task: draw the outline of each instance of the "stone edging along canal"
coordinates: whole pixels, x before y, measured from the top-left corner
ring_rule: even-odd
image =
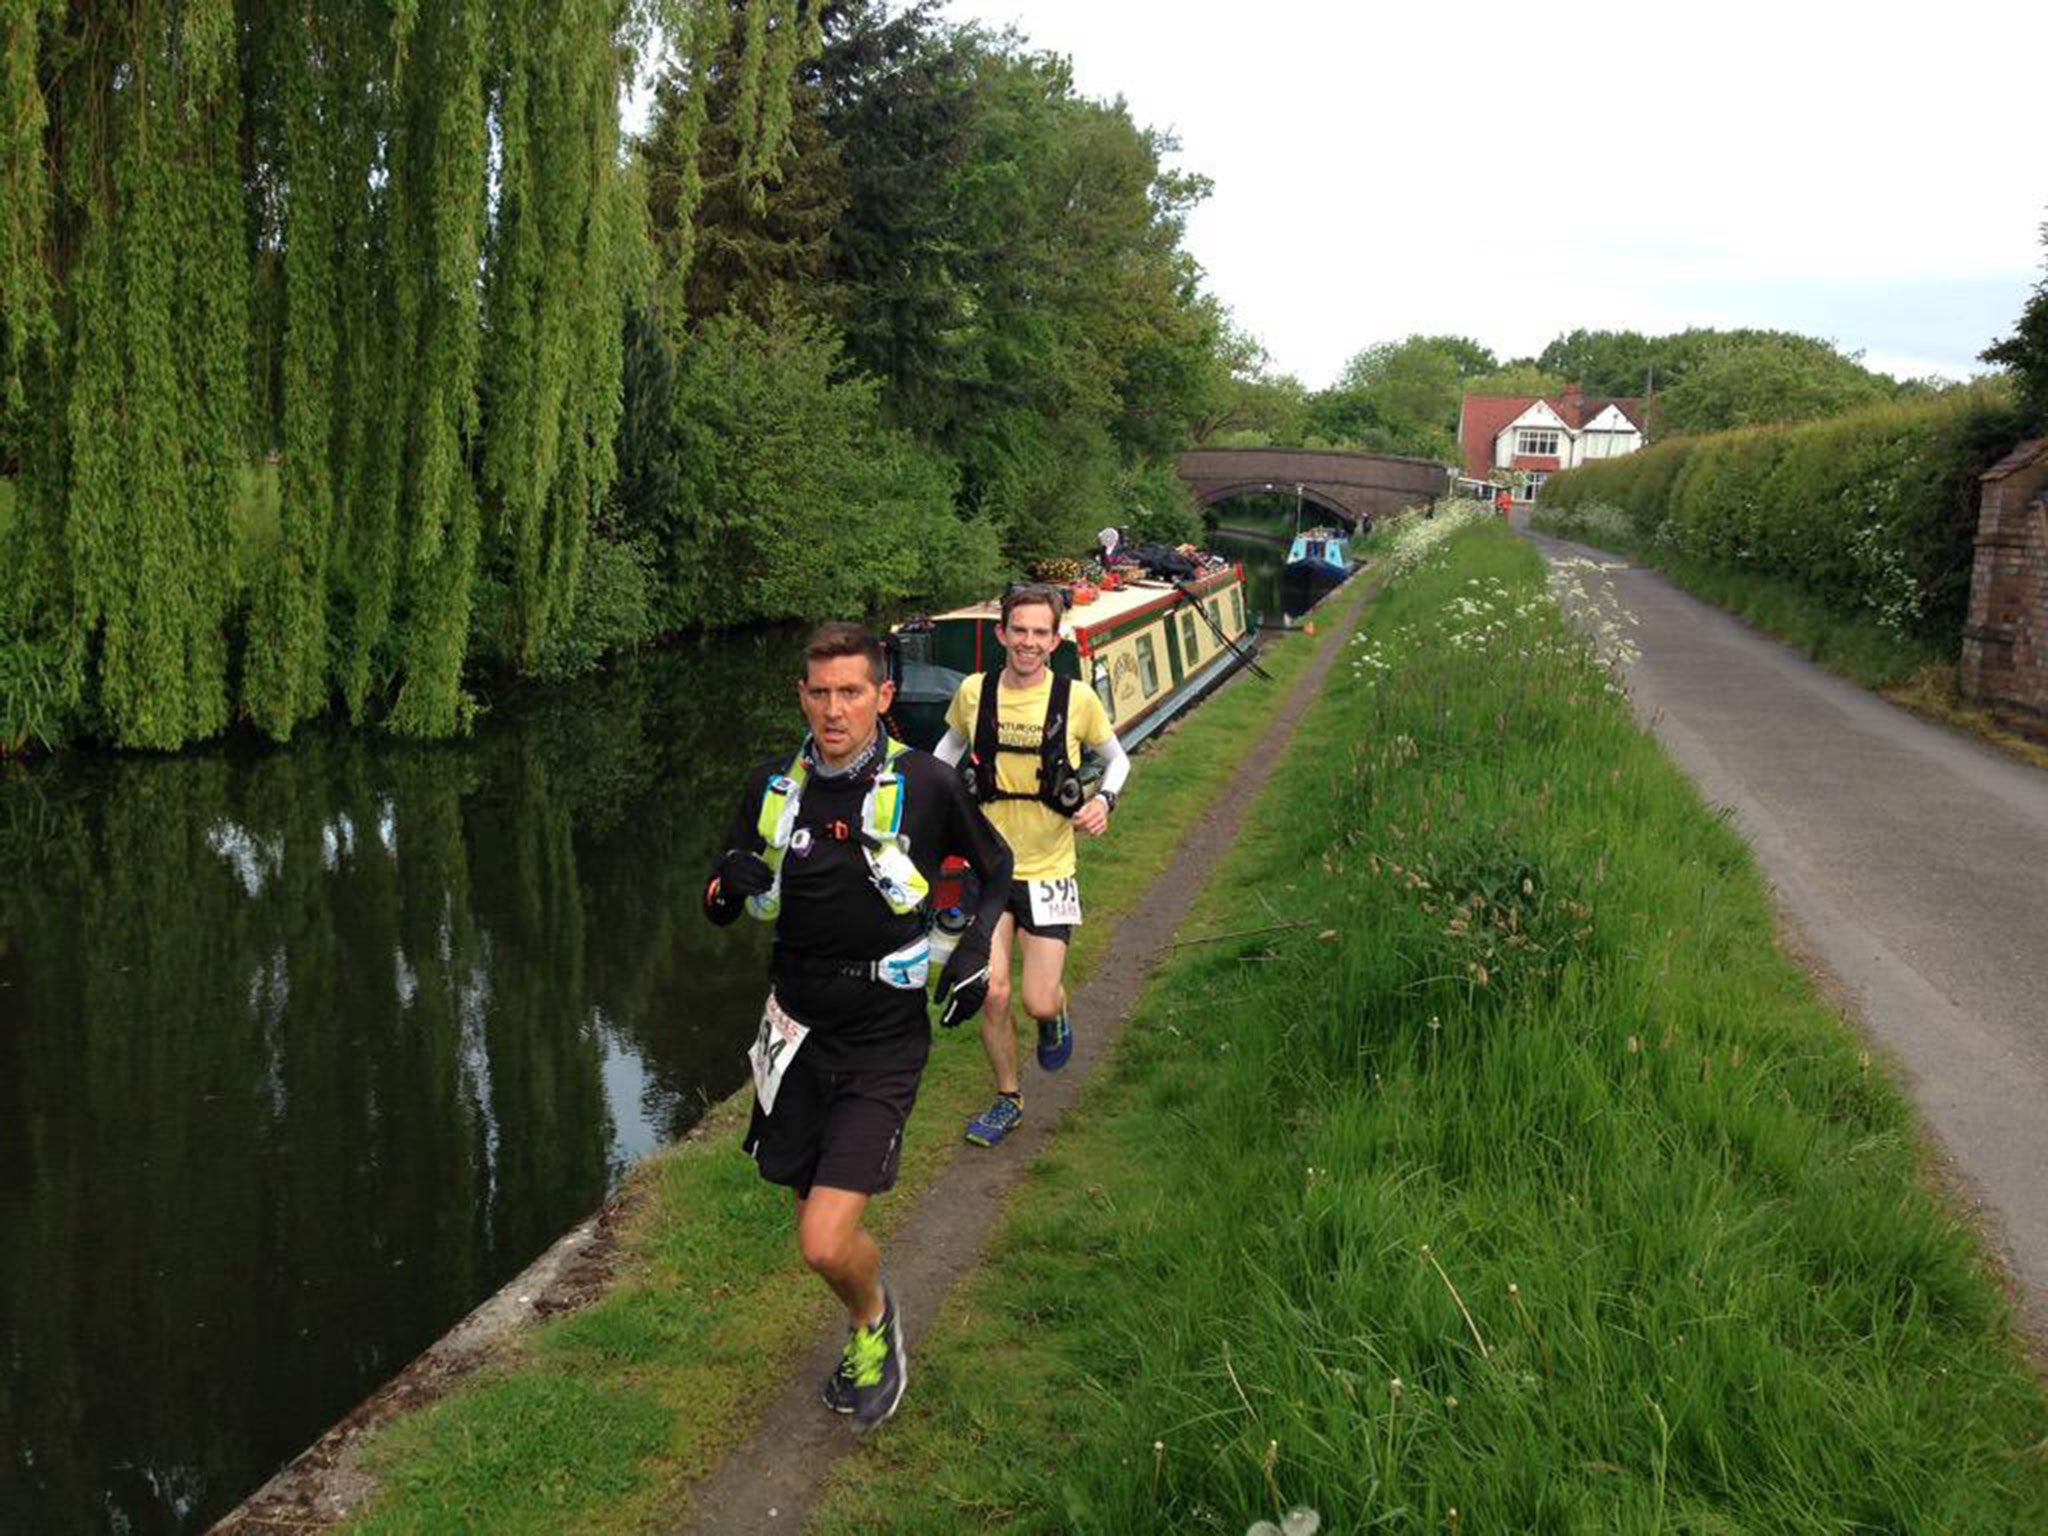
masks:
[[[1080,1033],[1072,1068],[1034,1089],[1033,1112],[998,1162],[955,1155],[892,1228],[890,1279],[902,1302],[913,1342],[952,1288],[976,1267],[1000,1220],[1003,1196],[1023,1175],[1116,1037],[1187,910],[1233,840],[1243,815],[1266,782],[1338,652],[1385,578],[1360,575],[1340,616],[1322,637],[1318,654],[1267,725],[1259,753],[1239,765],[1135,909],[1113,928],[1111,941],[1123,964],[1100,966],[1076,992],[1075,1010],[1103,1025]],[[436,1401],[507,1348],[523,1330],[589,1304],[606,1293],[619,1262],[619,1235],[645,1184],[636,1178],[626,1185],[216,1524],[212,1536],[292,1536],[340,1525],[377,1492],[377,1478],[362,1465],[361,1448],[373,1432]],[[837,1317],[767,1402],[761,1424],[694,1491],[677,1528],[694,1532],[755,1531],[774,1509],[777,1525],[802,1517],[820,1492],[833,1461],[857,1443],[842,1421],[817,1411],[816,1380],[830,1370],[844,1342]],[[729,1136],[749,1095],[745,1087],[705,1115],[681,1143]]]

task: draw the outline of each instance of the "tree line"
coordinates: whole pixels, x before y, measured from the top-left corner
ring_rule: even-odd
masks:
[[[1218,413],[1203,424],[1207,440],[1219,445],[1281,443],[1411,455],[1456,462],[1460,404],[1466,395],[1555,395],[1574,384],[1591,396],[1643,399],[1652,436],[1691,434],[1820,418],[1884,402],[1929,396],[1956,386],[1942,379],[1900,381],[1866,366],[1828,341],[1781,330],[1696,328],[1660,337],[1629,331],[1579,329],[1557,337],[1534,356],[1503,360],[1481,343],[1464,336],[1418,334],[1358,351],[1329,389],[1308,391],[1297,379],[1265,369],[1257,356],[1229,385]]]
[[[1170,461],[1229,388],[1237,343],[1181,239],[1206,182],[1168,167],[1172,141],[1076,90],[1069,67],[1015,35],[945,22],[931,1],[892,11],[874,0],[419,0],[388,7],[277,8],[222,0],[21,0],[0,23],[0,661],[0,746],[79,736],[171,749],[246,721],[276,741],[325,712],[427,738],[465,728],[479,675],[570,676],[623,647],[690,630],[967,595],[1033,556],[1075,546],[1108,517],[1175,533],[1195,526]],[[620,102],[654,60],[646,128],[624,133]]]

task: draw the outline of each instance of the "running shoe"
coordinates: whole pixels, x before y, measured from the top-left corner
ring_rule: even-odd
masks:
[[[1051,1021],[1040,1021],[1038,1027],[1037,1059],[1041,1069],[1050,1072],[1057,1071],[1065,1065],[1071,1056],[1074,1042],[1074,1033],[1064,1005],[1058,1016]]]
[[[990,1107],[968,1123],[964,1138],[970,1143],[985,1147],[993,1147],[1000,1143],[1023,1119],[1021,1103],[1013,1098],[999,1094]]]
[[[825,1380],[821,1388],[821,1399],[828,1408],[839,1414],[853,1414],[856,1404],[856,1389],[854,1355],[854,1337],[857,1330],[850,1330],[846,1348],[837,1367]]]
[[[872,1428],[894,1414],[907,1382],[907,1367],[899,1314],[892,1295],[884,1288],[885,1309],[882,1318],[872,1326],[864,1325],[851,1330],[840,1369],[828,1383],[828,1392],[844,1374],[848,1381],[850,1406],[839,1411],[851,1412],[862,1429]]]

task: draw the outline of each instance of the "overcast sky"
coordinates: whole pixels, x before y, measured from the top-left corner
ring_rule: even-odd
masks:
[[[1777,327],[1827,337],[1891,374],[1967,376],[1981,348],[2009,332],[2043,263],[2038,227],[2048,215],[2048,131],[2041,72],[2048,57],[2048,4],[2043,1],[1735,0],[1681,6],[1666,0],[1547,9],[1488,0],[1232,0],[947,0],[951,19],[1014,25],[1039,47],[1069,55],[1085,94],[1126,99],[1137,122],[1178,135],[1181,167],[1211,176],[1216,190],[1190,222],[1188,242],[1215,292],[1286,370],[1313,387],[1328,384],[1357,349],[1414,332],[1470,334],[1507,359],[1576,327],[1664,332],[1692,325]]]

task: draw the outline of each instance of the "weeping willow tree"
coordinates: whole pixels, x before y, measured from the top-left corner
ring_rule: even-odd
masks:
[[[4,311],[7,439],[19,446],[16,512],[6,545],[0,640],[52,658],[73,708],[83,703],[123,742],[166,747],[219,730],[228,714],[229,504],[245,457],[247,313],[236,28],[231,0],[88,6],[10,0],[0,78],[0,232],[0,313]]]
[[[17,512],[6,532],[0,644],[52,659],[74,724],[127,746],[170,747],[217,732],[239,710],[275,739],[333,703],[420,736],[461,729],[474,588],[486,564],[508,583],[502,653],[528,666],[570,614],[584,529],[609,484],[619,408],[620,301],[640,265],[642,213],[619,154],[619,96],[658,12],[638,0],[437,0],[273,6],[218,0],[0,0],[0,445],[14,444]]]

